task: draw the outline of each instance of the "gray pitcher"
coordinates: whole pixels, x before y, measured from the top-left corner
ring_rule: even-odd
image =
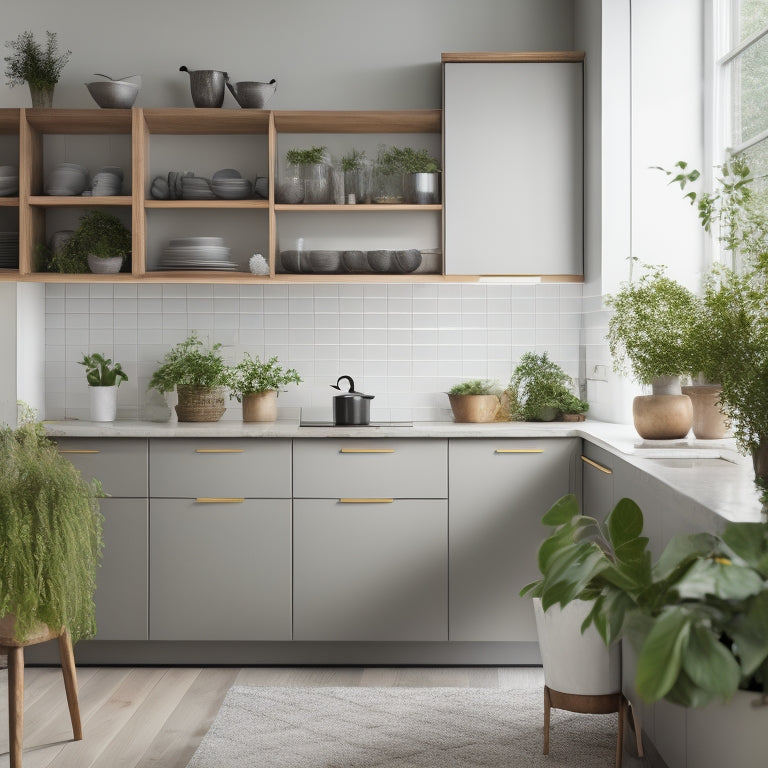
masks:
[[[190,70],[185,66],[181,66],[179,71],[187,72],[190,78],[191,94],[195,107],[208,108],[218,108],[222,106],[224,98],[225,84],[228,77],[226,72],[214,70]]]

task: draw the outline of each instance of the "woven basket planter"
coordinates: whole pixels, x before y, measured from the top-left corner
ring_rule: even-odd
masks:
[[[179,422],[214,422],[219,420],[226,410],[223,386],[214,388],[194,386],[177,386],[178,403],[175,407]]]

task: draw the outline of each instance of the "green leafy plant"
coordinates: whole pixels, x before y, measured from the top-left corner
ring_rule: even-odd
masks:
[[[44,48],[35,38],[31,31],[24,31],[13,41],[7,41],[5,46],[13,50],[11,54],[5,57],[7,85],[12,87],[26,83],[35,88],[52,89],[59,80],[61,73],[71,56],[71,51],[67,50],[63,54],[58,54],[57,36],[55,32],[46,31],[47,42]]]
[[[541,521],[555,529],[539,548],[538,560],[542,578],[523,588],[520,593],[541,597],[544,609],[554,604],[565,605],[576,598],[594,602],[582,629],[593,623],[607,645],[624,636],[637,651],[636,690],[645,701],[665,699],[684,706],[702,707],[715,700],[728,698],[738,689],[768,692],[768,526],[762,523],[727,523],[721,535],[704,533],[673,537],[653,566],[647,540],[643,535],[643,513],[631,499],[621,499],[602,526],[596,519],[579,514],[577,497],[570,495],[558,500]]]
[[[90,355],[84,355],[80,364],[86,367],[86,377],[87,381],[90,386],[119,386],[122,381],[127,381],[129,376],[123,371],[120,362],[112,364],[112,360],[98,353],[94,353]]]
[[[286,162],[292,165],[301,165],[320,164],[326,162],[326,156],[327,146],[312,146],[311,148],[302,150],[298,149],[291,149],[286,152]]]
[[[98,481],[87,483],[72,464],[60,454],[40,423],[36,423],[31,408],[22,410],[19,427],[0,426],[0,598],[0,618],[10,614],[16,617],[16,640],[23,641],[38,621],[55,628],[66,626],[74,641],[95,635],[94,593],[96,571],[102,552],[102,520],[97,499],[104,496]]]
[[[86,212],[80,219],[80,224],[73,234],[56,253],[51,256],[51,267],[53,271],[65,273],[84,273],[88,271],[87,257],[92,254],[100,258],[121,257],[129,256],[131,252],[131,234],[117,216],[93,209]]]
[[[156,389],[162,393],[172,392],[177,385],[212,388],[227,385],[227,369],[220,351],[221,344],[217,343],[206,349],[199,337],[195,333],[174,347],[166,355],[163,363],[153,373],[149,383],[149,389]]]
[[[542,416],[549,410],[565,414],[578,414],[587,411],[589,407],[588,403],[578,398],[572,391],[574,385],[573,381],[558,364],[551,360],[546,352],[540,354],[529,352],[523,354],[513,373],[507,391],[510,401],[510,417],[517,420],[532,421],[542,420]]]
[[[403,148],[380,145],[378,152],[376,164],[378,171],[384,175],[404,174],[426,172],[436,172],[440,170],[438,161],[430,155],[426,149],[418,150],[408,147]]]
[[[244,395],[271,390],[279,391],[281,387],[291,383],[299,384],[302,380],[295,369],[283,369],[278,363],[276,355],[265,362],[245,352],[243,359],[235,366],[228,369],[226,379],[226,383],[230,390],[230,398],[235,397],[241,403]]]
[[[359,151],[353,148],[350,152],[342,156],[340,163],[343,171],[353,171],[358,170],[362,165],[362,163],[365,159],[366,155],[365,151]]]
[[[455,385],[448,391],[448,395],[500,395],[500,388],[497,382],[489,380],[478,380],[472,380]]]
[[[639,384],[649,384],[656,378],[662,376],[678,376],[691,371],[692,362],[689,356],[692,329],[702,306],[692,292],[665,274],[665,267],[660,265],[642,265],[643,271],[639,279],[624,282],[617,293],[606,298],[606,305],[613,310],[609,323],[607,337],[615,371],[623,374],[630,372]]]

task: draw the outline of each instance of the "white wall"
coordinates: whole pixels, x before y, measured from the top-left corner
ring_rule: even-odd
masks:
[[[0,283],[0,362],[0,420],[0,424],[16,425],[16,407],[17,393],[16,370],[17,329],[16,296],[17,285],[13,283]]]

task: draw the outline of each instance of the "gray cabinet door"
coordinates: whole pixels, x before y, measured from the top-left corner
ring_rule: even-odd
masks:
[[[614,485],[613,466],[616,458],[605,450],[584,441],[581,457],[582,469],[582,513],[603,522],[614,507]]]
[[[445,274],[526,275],[583,274],[583,188],[582,63],[540,62],[536,63],[448,63],[444,64],[445,236]]]
[[[313,641],[439,641],[448,639],[447,559],[447,502],[441,499],[397,500],[390,503],[345,503],[329,499],[297,499],[294,503],[294,640]]]
[[[454,641],[535,641],[537,637],[531,598],[518,595],[520,588],[538,577],[537,548],[548,533],[540,520],[551,505],[575,486],[576,461],[582,442],[576,438],[499,440],[491,439],[451,440],[449,444],[450,639]]]
[[[130,499],[108,498],[99,501],[104,520],[103,526],[104,538],[103,562],[97,573],[97,587],[94,597],[96,609],[97,640],[148,640],[148,503],[146,499]]]
[[[237,503],[199,503],[191,499],[152,499],[150,511],[150,640],[188,640],[271,641],[291,639],[291,503],[289,499],[247,500]]]

